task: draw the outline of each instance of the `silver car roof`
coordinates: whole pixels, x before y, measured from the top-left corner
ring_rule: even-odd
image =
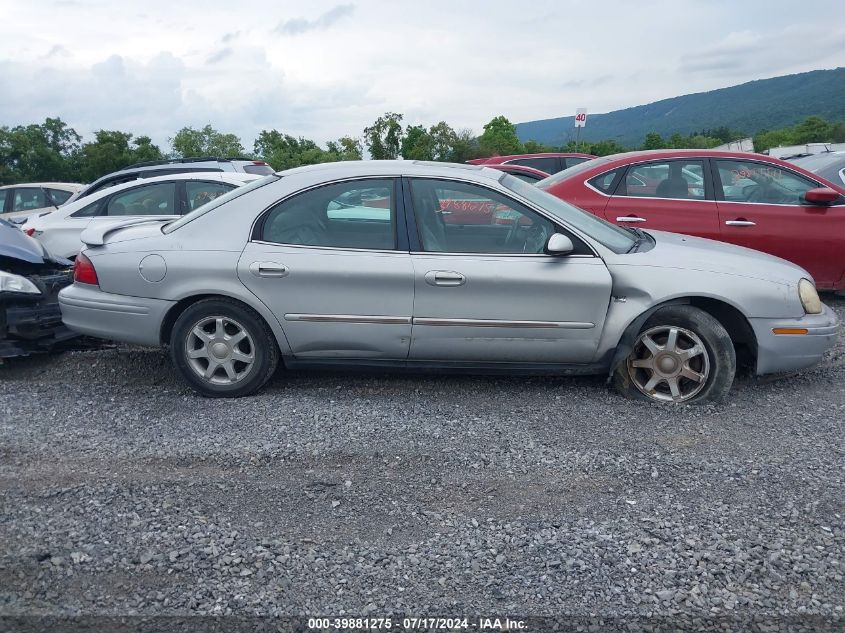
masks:
[[[394,160],[369,160],[367,161],[343,161],[298,167],[276,173],[281,176],[313,174],[327,179],[360,176],[417,176],[453,178],[457,176],[468,177],[472,179],[499,181],[503,176],[504,172],[480,165],[426,161]]]

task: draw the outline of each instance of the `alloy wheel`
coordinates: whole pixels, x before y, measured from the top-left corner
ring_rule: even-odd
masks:
[[[694,398],[705,386],[711,371],[709,354],[701,338],[692,331],[676,326],[658,326],[643,332],[639,337],[627,362],[629,377],[639,391],[651,399],[663,402],[684,402]]]
[[[229,317],[209,316],[198,321],[189,331],[186,338],[185,355],[189,365],[197,375],[207,382],[218,385],[229,385],[242,381],[252,370],[255,363],[255,348],[253,340],[248,331],[237,321]]]

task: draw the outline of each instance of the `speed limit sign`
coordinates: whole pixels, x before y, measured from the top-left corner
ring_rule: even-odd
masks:
[[[587,108],[579,108],[576,111],[574,127],[585,127],[587,118]]]

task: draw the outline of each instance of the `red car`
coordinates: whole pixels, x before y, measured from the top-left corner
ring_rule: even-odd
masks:
[[[845,188],[829,182],[795,165],[760,154],[701,150],[654,150],[627,153],[593,159],[538,183],[539,187],[558,197],[619,225],[662,230],[720,240],[766,252],[791,261],[807,269],[813,276],[819,288],[845,290]]]
[[[554,174],[566,169],[594,158],[592,155],[580,153],[537,153],[533,154],[527,154],[503,156],[498,156],[486,158],[474,159],[466,162],[473,164],[493,165],[497,164],[520,165],[534,168],[550,174]]]

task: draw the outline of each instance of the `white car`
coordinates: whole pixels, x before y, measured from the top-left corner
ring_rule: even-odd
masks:
[[[15,223],[49,213],[67,201],[71,196],[85,188],[85,185],[74,183],[42,182],[38,183],[24,183],[0,187],[0,218],[11,221]]]
[[[138,218],[161,219],[175,218],[190,212],[207,202],[239,186],[262,177],[255,174],[228,172],[190,172],[140,179],[114,186],[71,202],[51,213],[28,221],[22,228],[24,232],[40,241],[52,255],[72,259],[83,246],[79,236],[86,228]]]

